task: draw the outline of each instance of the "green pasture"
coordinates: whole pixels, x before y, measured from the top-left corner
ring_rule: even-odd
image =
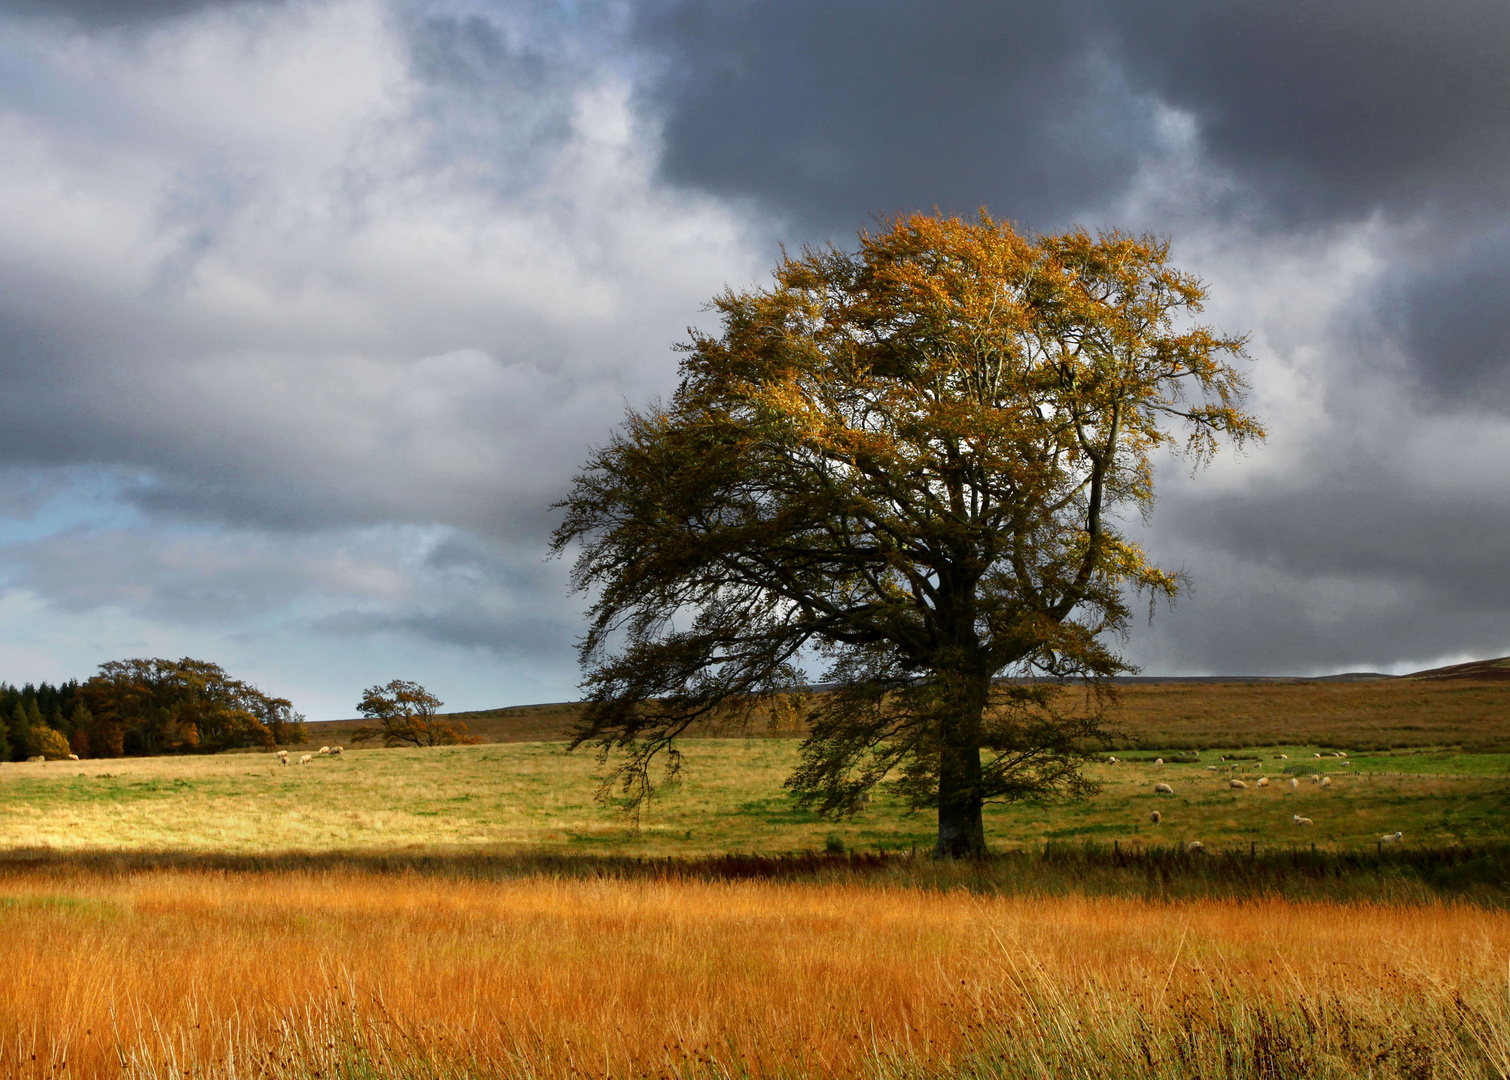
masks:
[[[935,824],[928,814],[912,814],[884,791],[858,817],[833,823],[802,809],[780,785],[795,761],[794,741],[689,740],[683,777],[646,807],[638,826],[595,798],[600,767],[591,753],[566,754],[562,743],[519,743],[426,749],[367,749],[282,767],[270,753],[0,765],[0,851],[289,852],[540,852],[693,857],[738,852],[771,854],[830,849],[896,852],[930,848]],[[1373,849],[1382,833],[1403,831],[1407,845],[1436,846],[1510,839],[1510,755],[1426,750],[1315,759],[1316,747],[1290,747],[1203,753],[1197,759],[1140,751],[1130,759],[1090,767],[1101,794],[1082,802],[987,807],[987,837],[994,850],[1037,850],[1054,841],[1165,845],[1198,839],[1213,847]],[[1269,787],[1232,790],[1234,777],[1253,784],[1260,775],[1272,778]],[[1330,789],[1309,782],[1311,770],[1332,776]],[[1294,814],[1313,819],[1314,827],[1295,827]],[[1172,785],[1175,794],[1154,794],[1159,781]],[[1156,808],[1164,819],[1156,826],[1148,818]]]

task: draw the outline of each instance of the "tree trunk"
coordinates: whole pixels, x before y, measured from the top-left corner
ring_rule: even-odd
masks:
[[[987,677],[973,680],[950,715],[945,717],[942,724],[943,744],[940,764],[938,798],[938,841],[934,854],[936,858],[980,858],[986,855],[982,813],[980,743],[980,725],[990,688],[990,681]]]

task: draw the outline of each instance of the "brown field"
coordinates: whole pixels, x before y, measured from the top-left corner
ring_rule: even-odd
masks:
[[[1344,748],[1354,751],[1429,746],[1456,746],[1477,750],[1510,749],[1510,681],[1418,681],[1414,679],[1383,679],[1353,682],[1213,683],[1133,685],[1121,689],[1119,746],[1164,749],[1256,746],[1301,743]]]
[[[1454,745],[1473,750],[1510,749],[1510,680],[1417,679],[1402,678],[1336,682],[1308,680],[1290,681],[1133,684],[1121,687],[1115,748],[1229,748],[1260,745],[1311,744],[1361,750]],[[452,714],[485,742],[539,742],[563,738],[580,713],[576,703],[556,703]],[[347,742],[357,720],[315,722],[308,725],[313,743]],[[786,737],[801,735],[800,729],[786,728],[774,733]],[[757,724],[749,733],[758,738],[770,733]]]
[[[101,871],[0,869],[0,1070],[15,1077],[844,1076],[1493,1077],[1510,1071],[1510,1011],[1505,996],[1510,914],[1467,906],[1205,901],[1173,903],[1110,898],[1003,896],[858,884],[532,877],[490,882],[354,872]]]

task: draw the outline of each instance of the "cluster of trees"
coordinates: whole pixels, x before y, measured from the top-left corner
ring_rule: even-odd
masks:
[[[107,662],[86,682],[16,686],[0,682],[0,760],[24,760],[38,755],[60,759],[71,753],[81,758],[195,752],[306,742],[303,719],[286,699],[271,697],[244,682],[230,677],[219,665],[185,657],[179,660],[135,659]]]

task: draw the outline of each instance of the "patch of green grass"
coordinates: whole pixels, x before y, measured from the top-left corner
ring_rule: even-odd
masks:
[[[801,807],[781,784],[795,764],[796,744],[789,740],[700,739],[688,742],[682,782],[662,788],[635,823],[594,798],[600,766],[590,753],[566,754],[562,743],[524,743],[423,749],[360,750],[298,766],[278,766],[270,754],[0,765],[0,850],[215,852],[255,855],[288,852],[562,852],[698,858],[732,852],[773,853],[823,850],[832,835],[848,850],[927,851],[936,826],[931,812],[911,813],[892,793],[880,791],[869,808],[850,820],[828,821]],[[1099,794],[1082,802],[988,806],[985,816],[988,841],[994,850],[1039,850],[1048,839],[1088,837],[1130,845],[1235,844],[1305,845],[1340,851],[1375,846],[1382,833],[1404,831],[1408,845],[1504,841],[1510,833],[1510,754],[1435,752],[1361,755],[1348,760],[1312,757],[1314,746],[1266,747],[1254,760],[1219,762],[1220,751],[1205,751],[1194,762],[1150,751],[1137,761],[1092,765],[1087,774],[1103,786]],[[1326,771],[1334,777],[1330,790],[1304,780],[1290,790],[1285,769]],[[1272,778],[1268,788],[1230,789],[1234,776],[1255,784],[1260,775]],[[1313,819],[1314,827],[1301,830],[1291,823],[1295,813]],[[1152,791],[1161,780],[1175,787],[1173,796]],[[1164,818],[1157,826],[1148,817],[1156,808]]]

